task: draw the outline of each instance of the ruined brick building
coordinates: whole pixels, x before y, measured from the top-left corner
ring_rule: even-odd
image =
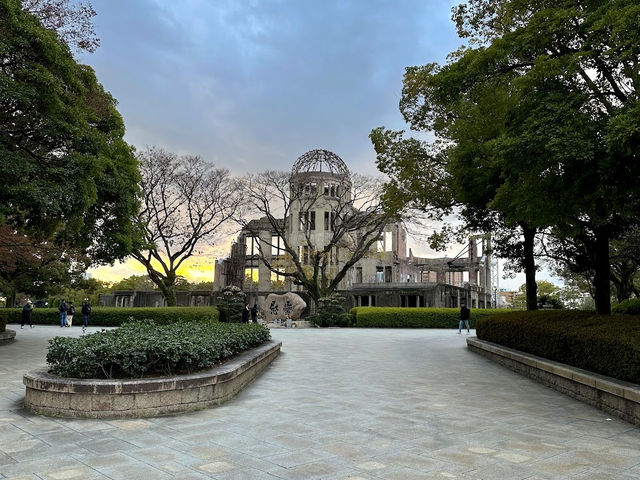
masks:
[[[338,291],[346,297],[351,306],[444,307],[459,307],[463,301],[472,308],[488,308],[495,304],[496,288],[492,287],[490,240],[488,235],[471,236],[467,246],[455,257],[429,258],[415,257],[407,245],[407,232],[401,223],[389,223],[369,253],[353,266],[339,285]],[[313,245],[326,245],[334,226],[334,213],[338,200],[350,196],[351,184],[348,168],[340,157],[326,150],[313,150],[298,158],[292,169],[289,188],[305,192],[315,197],[312,209],[307,209],[300,203],[292,202],[289,216],[282,219],[283,231],[289,245],[296,249],[300,258],[305,258],[308,239],[313,240]],[[275,263],[283,254],[281,240],[266,218],[255,219],[243,229],[232,246],[229,257],[216,263],[215,290],[230,285],[238,286],[248,294],[249,302],[261,304],[269,293],[299,291],[300,287],[266,267],[261,259],[261,255]],[[348,256],[337,247],[331,254],[336,266],[343,265]]]

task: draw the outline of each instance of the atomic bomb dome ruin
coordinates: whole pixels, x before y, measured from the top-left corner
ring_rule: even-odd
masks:
[[[389,223],[369,254],[352,266],[347,275],[340,283],[338,291],[354,306],[441,307],[459,307],[462,302],[473,308],[488,308],[495,304],[496,289],[492,284],[490,237],[485,235],[471,237],[466,247],[456,257],[426,258],[414,256],[407,244],[407,233],[402,223]],[[301,202],[292,201],[290,216],[282,221],[289,224],[285,230],[288,244],[300,251],[300,259],[304,257],[308,237],[316,245],[321,245],[333,228],[333,209],[337,201],[350,198],[352,185],[350,172],[345,162],[333,152],[316,148],[301,155],[292,166],[289,187],[292,193],[298,191],[315,195],[312,209],[305,209]],[[274,262],[282,255],[281,241],[265,217],[253,221],[240,232],[228,258],[216,263],[215,289],[230,285],[240,287],[247,295],[249,303],[262,305],[270,293],[296,292],[304,297],[301,287],[294,284],[285,277],[279,277],[265,265],[258,254],[258,241],[262,255]],[[334,260],[339,267],[345,263],[344,255],[336,248]],[[298,218],[305,224],[305,228],[293,228]]]

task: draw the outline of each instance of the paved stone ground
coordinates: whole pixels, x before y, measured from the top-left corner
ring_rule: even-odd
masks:
[[[39,327],[19,330],[16,343],[0,347],[0,478],[61,480],[66,479],[395,479],[640,479],[640,429],[518,375],[466,350],[465,336],[450,330],[386,330],[334,329],[272,330],[273,337],[283,341],[282,355],[252,384],[226,405],[189,414],[149,419],[105,421],[56,419],[33,415],[21,409],[23,371],[44,365],[47,339],[57,334],[79,336],[80,328]]]

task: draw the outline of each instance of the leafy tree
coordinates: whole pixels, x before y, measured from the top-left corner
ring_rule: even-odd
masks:
[[[59,289],[56,295],[47,298],[50,307],[58,306],[60,299],[64,298],[67,302],[72,301],[77,306],[81,305],[85,298],[89,301],[91,305],[98,305],[99,301],[99,294],[106,293],[110,290],[107,283],[97,279],[81,277],[73,280],[70,284]]]
[[[632,233],[625,234],[619,239],[612,240],[610,246],[610,254],[611,264],[610,277],[615,289],[616,295],[616,299],[619,303],[634,296],[640,299],[640,228],[636,228]]]
[[[528,228],[552,227],[557,238],[586,238],[593,262],[596,305],[599,313],[610,312],[609,281],[610,275],[609,240],[636,222],[640,188],[637,155],[640,138],[638,85],[640,6],[633,0],[606,2],[563,0],[556,2],[540,2],[536,0],[471,0],[453,10],[460,36],[468,37],[475,48],[464,48],[452,54],[448,65],[441,67],[435,64],[407,69],[401,107],[406,118],[414,129],[434,129],[441,140],[435,159],[445,159],[443,171],[451,175],[456,186],[455,162],[461,160],[462,173],[469,172],[476,181],[477,201],[502,213],[507,223],[526,224]],[[494,189],[496,184],[484,182],[486,171],[499,173],[500,186],[494,195],[483,196],[483,189]],[[462,190],[453,188],[452,198],[459,198]]]
[[[239,190],[235,188],[226,170],[218,169],[197,156],[178,156],[155,147],[151,147],[138,153],[142,176],[140,187],[142,191],[140,211],[135,218],[136,225],[143,231],[144,244],[134,250],[132,256],[147,269],[149,277],[162,292],[169,307],[176,304],[175,288],[182,282],[177,272],[183,262],[199,251],[198,246],[220,233],[222,226],[234,215],[239,204]]]
[[[116,102],[97,81],[92,69],[75,61],[67,45],[59,40],[56,33],[43,27],[36,17],[24,12],[18,0],[0,0],[0,186],[0,223],[4,245],[19,262],[7,268],[7,261],[1,262],[0,275],[8,289],[16,288],[15,279],[23,278],[26,283],[18,288],[45,286],[53,277],[41,278],[41,269],[48,265],[55,270],[93,263],[104,263],[123,258],[129,253],[138,236],[130,220],[137,209],[137,163],[130,148],[123,140],[124,124],[115,107]],[[54,268],[55,257],[61,264]]]
[[[594,250],[593,240],[589,237],[579,236],[574,239],[559,239],[552,237],[547,240],[546,254],[555,261],[555,268],[559,276],[582,285],[582,290],[588,292],[594,297],[594,282],[595,272],[593,266],[595,261],[591,257]],[[618,303],[633,296],[640,297],[640,242],[639,229],[636,227],[610,242],[610,279],[615,291],[615,298]]]
[[[139,290],[137,291],[153,290],[157,288],[157,285],[150,279],[148,275],[133,275],[114,283],[110,287],[110,291],[127,290]]]
[[[108,282],[103,281],[99,279],[91,277],[90,278],[80,277],[73,282],[72,287],[78,289],[88,292],[92,294],[99,293],[106,291],[109,287]]]
[[[553,308],[563,308],[563,303],[561,299],[561,293],[562,289],[549,281],[540,280],[536,282],[537,284],[537,291],[538,295],[537,299],[538,307],[542,308],[549,305]],[[526,296],[527,284],[522,284],[514,298],[513,303],[513,308],[524,309],[526,306]]]
[[[638,148],[640,140],[640,112],[638,70],[640,55],[637,46],[640,39],[640,5],[632,0],[609,2],[586,2],[564,1],[551,3],[520,0],[501,1],[473,0],[457,16],[460,32],[478,40],[483,36],[492,40],[490,51],[495,44],[505,52],[498,57],[499,67],[516,66],[528,91],[543,88],[548,81],[562,86],[566,95],[558,95],[547,107],[546,123],[540,131],[548,143],[557,141],[557,132],[566,128],[564,121],[569,115],[554,116],[554,111],[571,109],[575,116],[586,116],[583,129],[575,129],[571,132],[582,139],[569,147],[557,143],[560,163],[550,163],[551,168],[561,169],[562,203],[567,212],[566,219],[555,226],[555,234],[562,238],[581,236],[590,239],[585,246],[592,250],[596,307],[599,313],[610,312],[610,283],[609,241],[625,231],[637,221],[638,193]]]
[[[193,291],[213,291],[214,286],[214,282],[210,281],[212,282],[203,282],[191,283],[189,288]]]
[[[220,312],[220,320],[224,322],[235,323],[240,323],[242,320],[242,314],[246,304],[246,294],[239,288],[235,286],[226,286],[221,289],[220,294],[217,299],[217,305]]]
[[[593,290],[592,284],[587,283],[582,276],[571,274],[566,275],[562,275],[565,285],[559,293],[558,295],[565,306],[572,309],[591,310],[595,310],[595,305],[592,294]]]
[[[531,173],[530,164],[521,151],[514,154],[522,160],[514,164],[514,155],[509,153],[520,134],[514,127],[515,95],[506,84],[486,80],[475,85],[467,79],[479,76],[471,60],[464,58],[443,68],[435,64],[407,69],[401,104],[402,113],[412,128],[432,130],[438,137],[433,144],[403,138],[403,133],[376,129],[370,134],[378,156],[378,168],[392,178],[384,197],[387,202],[403,204],[428,212],[433,218],[441,219],[455,210],[459,212],[465,223],[457,230],[451,228],[432,236],[432,247],[468,231],[493,231],[493,253],[510,260],[510,268],[525,271],[528,285],[528,309],[537,309],[535,274],[535,237],[539,228],[546,225],[545,210],[536,218],[532,218],[530,204],[540,202],[536,184],[540,179]],[[509,194],[514,184],[520,187],[518,194]]]

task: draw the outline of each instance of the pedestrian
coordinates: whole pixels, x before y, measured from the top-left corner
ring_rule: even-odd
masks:
[[[253,323],[257,323],[258,309],[257,304],[253,304],[255,305],[251,308],[251,319]]]
[[[75,308],[72,301],[70,301],[68,305],[67,312],[66,324],[67,328],[72,326],[73,317],[75,313]]]
[[[82,307],[81,312],[83,316],[83,332],[85,331],[88,325],[89,316],[91,312],[91,306],[89,301],[88,298],[85,298],[82,304]]]
[[[58,309],[60,313],[60,326],[61,328],[66,326],[67,306],[67,305],[64,299],[61,299],[61,301]]]
[[[248,304],[247,304],[243,310],[242,315],[242,323],[248,323],[250,315],[250,310]]]
[[[461,306],[460,312],[460,316],[459,329],[458,334],[461,334],[461,331],[464,323],[467,329],[467,332],[469,335],[470,331],[469,327],[470,309],[463,303]]]
[[[34,328],[32,321],[33,305],[30,299],[27,299],[26,303],[23,308],[22,311],[22,318],[21,329],[25,328],[24,327],[25,322],[28,321],[30,328]]]

